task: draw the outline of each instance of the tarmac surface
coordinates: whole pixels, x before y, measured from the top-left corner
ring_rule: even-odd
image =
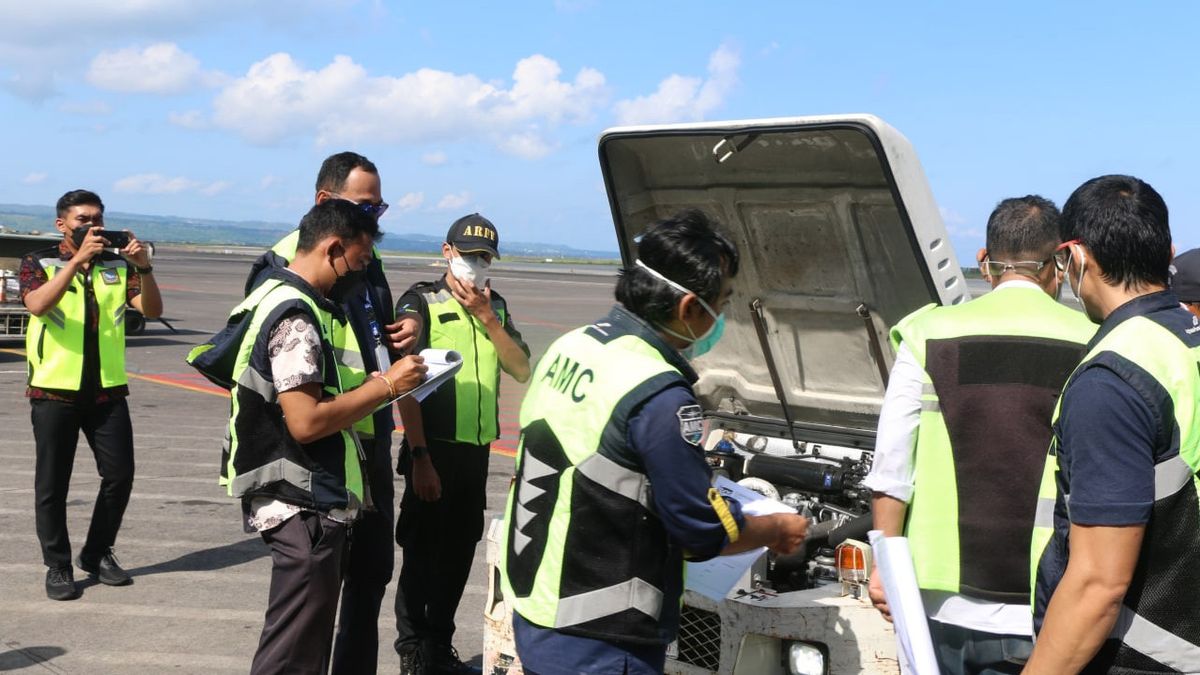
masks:
[[[143,335],[128,338],[127,352],[137,468],[132,496],[115,549],[120,562],[135,578],[132,586],[106,587],[75,571],[84,595],[75,601],[55,602],[44,597],[44,573],[33,517],[34,446],[25,389],[23,343],[0,343],[0,430],[0,461],[8,469],[0,473],[0,671],[102,674],[247,673],[261,630],[271,569],[268,550],[259,537],[242,532],[239,505],[216,484],[221,440],[229,410],[227,393],[209,384],[183,362],[188,350],[221,328],[228,312],[239,300],[251,257],[174,251],[162,247],[155,259],[155,273],[164,294],[165,317],[178,332],[152,321]],[[516,323],[537,358],[559,334],[603,316],[612,303],[613,277],[598,271],[588,274],[540,273],[504,268],[503,262],[493,269],[493,286],[507,299]],[[494,444],[488,484],[488,518],[502,508],[512,470],[517,430],[517,410],[525,388],[506,376],[501,386],[501,439]],[[478,664],[482,648],[482,613],[487,585],[481,542],[459,612],[456,646],[464,659]],[[91,451],[81,437],[68,502],[68,523],[75,554],[83,542],[99,482]],[[387,259],[384,264],[395,296],[414,282],[436,278],[445,270],[416,259]],[[394,650],[394,577],[380,613],[379,673],[398,672],[398,660]],[[395,549],[397,573],[403,551]],[[404,480],[396,477],[397,500]]]

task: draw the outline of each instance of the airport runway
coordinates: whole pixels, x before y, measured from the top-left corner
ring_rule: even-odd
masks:
[[[24,397],[25,367],[21,344],[0,344],[0,440],[0,458],[6,470],[0,473],[0,669],[96,674],[245,673],[256,646],[266,600],[270,566],[266,547],[257,536],[242,533],[239,506],[216,485],[220,444],[228,412],[228,396],[189,369],[183,360],[187,350],[221,328],[229,309],[239,300],[250,257],[164,250],[155,259],[156,275],[164,292],[167,316],[178,334],[153,321],[144,334],[127,340],[137,471],[133,494],[117,546],[118,557],[136,579],[131,587],[112,588],[85,581],[83,598],[69,602],[48,601],[43,590],[44,571],[35,534],[33,511],[34,452],[28,405]],[[537,358],[559,334],[604,315],[612,302],[613,272],[590,267],[581,274],[532,272],[501,265],[494,269],[494,286],[508,301],[517,324]],[[501,508],[513,466],[519,403],[525,388],[504,375],[501,403],[502,438],[494,444],[488,487],[489,518]],[[482,612],[487,584],[482,543],[460,611],[456,645],[463,657],[477,663],[482,645]],[[83,442],[76,458],[68,515],[75,551],[82,544],[99,480],[90,451]],[[398,292],[415,282],[439,277],[443,270],[418,259],[398,258],[386,262],[391,287]],[[399,665],[393,649],[393,580],[380,617],[380,672],[395,672]],[[986,284],[972,281],[972,292],[986,291]]]
[[[76,569],[84,597],[67,603],[46,600],[43,589],[44,573],[33,518],[34,449],[25,386],[23,344],[0,344],[0,446],[0,592],[0,671],[100,674],[247,673],[262,624],[270,571],[268,550],[257,536],[242,533],[239,506],[216,485],[221,438],[228,413],[228,397],[193,372],[183,361],[188,349],[222,327],[228,311],[239,299],[250,257],[161,250],[155,260],[156,275],[163,289],[167,317],[179,334],[154,321],[143,335],[127,340],[137,473],[133,493],[116,549],[121,562],[135,577],[133,586],[112,589],[89,581]],[[507,299],[516,323],[537,357],[557,335],[604,315],[612,301],[612,277],[594,274],[547,274],[505,269],[499,265],[492,284]],[[517,408],[525,388],[504,375],[501,403],[502,439],[495,443],[488,484],[488,518],[501,509],[513,466]],[[482,647],[482,611],[487,584],[482,543],[462,605],[456,645],[464,659],[477,661]],[[90,451],[82,441],[76,459],[67,515],[75,554],[82,545],[99,481]],[[416,260],[400,259],[386,262],[390,284],[396,293],[415,282],[435,278],[443,271]],[[380,616],[380,673],[396,672],[399,663],[393,649],[393,580]],[[404,479],[397,477],[398,496]]]

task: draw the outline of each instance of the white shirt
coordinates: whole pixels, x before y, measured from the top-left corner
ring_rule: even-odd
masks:
[[[880,413],[874,458],[871,471],[864,481],[864,485],[874,491],[907,503],[911,502],[914,487],[913,478],[914,457],[920,420],[922,383],[925,372],[906,344],[902,343],[898,349]],[[998,634],[1032,636],[1032,615],[1028,604],[1011,604],[986,601],[951,592],[921,589],[921,593],[927,614],[931,619],[975,630]],[[1010,280],[997,285],[994,291],[1017,287],[1040,289],[1036,283],[1022,280]]]

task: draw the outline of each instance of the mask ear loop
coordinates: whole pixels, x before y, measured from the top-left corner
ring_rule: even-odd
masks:
[[[1077,297],[1082,297],[1082,286],[1087,259],[1085,251],[1080,246],[1079,251],[1080,259],[1080,270],[1077,278],[1076,293]],[[1079,247],[1079,244],[1074,245]]]

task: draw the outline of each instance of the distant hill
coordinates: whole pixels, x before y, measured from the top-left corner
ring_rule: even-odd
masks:
[[[114,229],[128,229],[147,241],[207,245],[271,246],[296,225],[256,221],[230,221],[110,212],[105,213],[106,227]],[[502,254],[508,257],[603,260],[617,259],[620,255],[614,251],[593,251],[552,244],[504,241]],[[7,204],[0,204],[0,226],[11,232],[54,232],[54,211],[51,207]],[[436,253],[441,251],[442,236],[387,232],[381,246],[385,251],[401,253]]]

